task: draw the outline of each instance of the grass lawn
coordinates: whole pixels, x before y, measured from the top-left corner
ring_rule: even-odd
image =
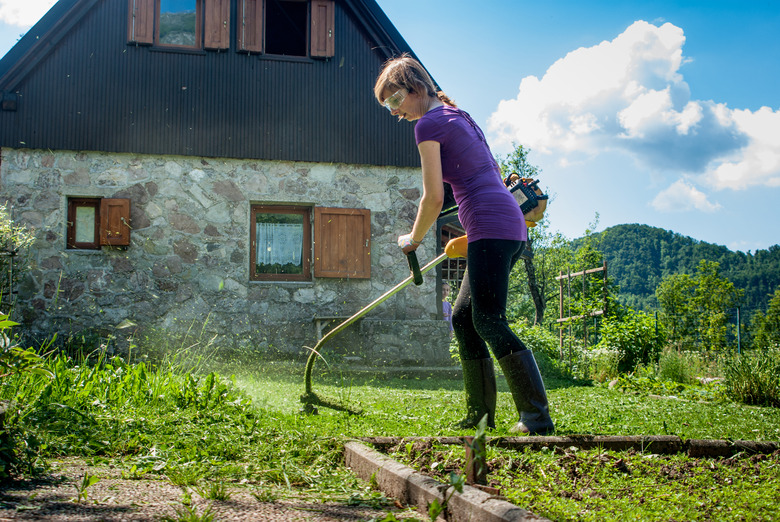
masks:
[[[220,489],[222,484],[249,489],[257,499],[307,498],[319,502],[365,503],[392,509],[392,504],[350,473],[342,464],[342,442],[355,437],[474,435],[452,427],[464,411],[461,379],[439,375],[401,378],[388,373],[370,375],[341,373],[337,369],[314,371],[314,393],[364,409],[356,416],[321,408],[319,415],[302,415],[303,366],[264,360],[231,378],[191,371],[175,365],[156,367],[103,358],[87,363],[51,355],[45,364],[53,376],[51,380],[39,374],[12,375],[1,382],[0,398],[13,400],[20,408],[7,419],[19,444],[17,469],[5,469],[20,476],[43,472],[49,459],[77,457],[118,467],[126,477],[160,476],[179,487]],[[642,454],[622,455],[593,451],[540,452],[516,455],[490,450],[495,467],[490,477],[501,481],[502,493],[525,508],[556,520],[620,520],[620,513],[630,513],[633,519],[717,520],[770,519],[780,514],[763,507],[778,504],[780,465],[777,454],[760,461],[705,462],[681,456],[657,458]],[[561,380],[547,379],[548,393],[558,434],[631,435],[677,435],[683,438],[710,438],[780,440],[780,410],[722,402],[709,402],[637,392],[626,392]],[[517,417],[504,381],[499,380],[497,427],[489,436],[506,435]],[[457,471],[459,456],[451,452],[449,467]],[[727,496],[733,491],[744,497],[739,505]],[[664,480],[682,487],[657,488]],[[642,492],[642,502],[626,492]],[[669,479],[677,476],[690,479],[685,483]],[[702,509],[687,509],[698,502]],[[716,511],[721,505],[732,510]]]

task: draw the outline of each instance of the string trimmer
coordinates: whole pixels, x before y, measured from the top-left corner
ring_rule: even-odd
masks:
[[[343,411],[353,414],[360,414],[361,410],[354,410],[335,401],[320,397],[312,391],[312,372],[315,360],[320,356],[320,349],[326,342],[392,296],[413,282],[417,285],[421,285],[423,281],[422,275],[441,263],[448,255],[446,251],[428,263],[421,270],[414,250],[406,255],[411,273],[407,278],[344,321],[324,335],[310,351],[305,370],[305,392],[301,397],[301,401],[304,405],[304,412],[317,414],[317,406],[321,406],[336,410]]]
[[[321,356],[321,348],[332,338],[392,296],[413,282],[417,285],[423,284],[423,275],[448,258],[466,257],[467,249],[467,239],[465,235],[448,241],[444,252],[420,269],[415,251],[406,254],[411,274],[404,280],[325,334],[310,351],[305,368],[305,392],[300,399],[305,413],[317,414],[317,405],[357,415],[363,410],[356,410],[344,405],[337,401],[321,397],[314,393],[312,389],[312,372],[316,359]],[[519,178],[515,175],[507,178],[506,182],[511,192],[520,191],[521,197],[516,197],[526,218],[542,201],[546,205],[547,196],[542,194],[537,185],[538,181],[527,178]],[[457,211],[457,205],[441,212],[440,217],[451,214]]]

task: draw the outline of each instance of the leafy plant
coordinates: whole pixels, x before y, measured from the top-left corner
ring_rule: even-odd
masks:
[[[439,515],[445,511],[449,501],[455,492],[462,493],[465,482],[465,476],[452,472],[448,475],[448,482],[451,488],[442,502],[435,498],[430,504],[428,508],[428,513],[431,522],[435,522]]]
[[[4,274],[0,279],[0,303],[5,298],[13,297],[11,290],[29,268],[27,262],[18,262],[17,259],[23,259],[28,249],[35,241],[35,234],[22,225],[15,224],[12,220],[6,203],[0,206],[0,252],[11,254],[0,256],[0,274]],[[12,272],[10,272],[12,279],[8,277],[10,263],[14,263]]]
[[[53,373],[45,367],[44,358],[38,354],[38,352],[32,348],[24,349],[18,346],[5,331],[19,324],[9,320],[8,315],[0,314],[0,384],[7,377],[18,374],[27,372],[48,378],[53,378]]]
[[[101,480],[97,477],[88,473],[90,472],[85,472],[81,482],[76,485],[78,495],[77,502],[86,502],[88,498],[88,489],[92,486],[98,483]]]
[[[640,364],[656,363],[663,345],[664,339],[661,331],[657,328],[653,317],[646,313],[628,308],[620,315],[613,315],[608,317],[602,322],[601,331],[601,339],[597,347],[617,349],[622,354],[617,369],[622,372],[631,371]]]

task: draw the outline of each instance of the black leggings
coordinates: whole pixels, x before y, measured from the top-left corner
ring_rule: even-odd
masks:
[[[524,242],[511,240],[483,239],[468,244],[467,267],[453,310],[452,321],[462,360],[484,359],[490,357],[488,345],[497,359],[527,348],[509,327],[506,316],[506,310],[510,272],[518,260],[523,249]]]

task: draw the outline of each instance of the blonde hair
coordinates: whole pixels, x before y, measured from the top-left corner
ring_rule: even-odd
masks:
[[[403,54],[402,56],[388,60],[385,64],[376,81],[374,89],[375,97],[380,104],[385,104],[384,92],[388,90],[394,92],[400,89],[406,89],[408,92],[435,98],[448,105],[456,107],[455,102],[448,97],[443,91],[438,91],[431,77],[422,65],[408,54]]]

